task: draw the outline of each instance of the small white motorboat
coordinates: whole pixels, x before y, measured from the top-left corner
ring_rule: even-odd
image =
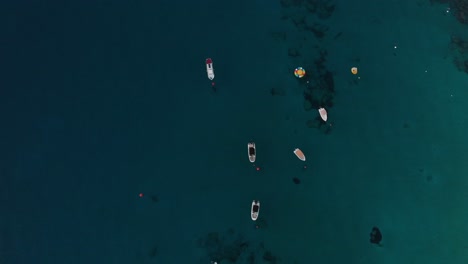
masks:
[[[253,142],[249,142],[248,145],[248,151],[249,161],[252,163],[254,163],[256,159],[256,150],[255,143]]]
[[[259,215],[260,206],[260,202],[256,200],[253,200],[251,208],[251,219],[254,221],[256,221]]]
[[[207,75],[210,80],[213,80],[215,76],[214,74],[213,63],[211,58],[207,58],[206,61],[206,63]]]
[[[297,157],[298,158],[303,161],[307,160],[306,159],[304,153],[298,148],[297,147],[294,151],[294,153]]]
[[[323,108],[319,108],[318,111],[322,119],[322,120],[326,122],[327,120],[327,111]]]

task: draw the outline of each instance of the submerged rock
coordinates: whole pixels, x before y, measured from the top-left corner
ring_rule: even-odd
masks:
[[[370,241],[373,245],[374,244],[380,245],[380,243],[382,239],[382,235],[380,231],[377,227],[374,226],[370,234]]]
[[[296,57],[300,56],[300,52],[295,48],[289,48],[288,51],[288,56],[292,57]]]

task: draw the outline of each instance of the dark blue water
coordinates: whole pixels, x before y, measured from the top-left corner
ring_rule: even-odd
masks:
[[[466,251],[467,153],[467,121],[466,116],[468,77],[462,66],[467,53],[452,37],[468,40],[466,26],[457,22],[454,6],[426,1],[351,2],[347,1],[204,1],[186,2],[160,1],[102,1],[88,2],[19,1],[1,4],[0,68],[0,157],[0,263],[209,263],[437,263],[467,263]],[[368,235],[374,225],[384,234],[381,246],[370,244]],[[253,198],[261,201],[260,217],[256,223],[248,217]],[[246,144],[251,140],[257,144],[257,162],[249,163]],[[214,87],[206,75],[205,58],[214,59]],[[328,123],[319,120],[317,107],[327,107]],[[296,78],[292,71],[300,65],[308,71],[303,79]],[[305,163],[294,157],[293,149],[302,148],[307,158]],[[359,67],[357,76],[350,72],[351,67]]]

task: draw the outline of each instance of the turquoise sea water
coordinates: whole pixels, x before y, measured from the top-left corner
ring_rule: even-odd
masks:
[[[468,76],[453,63],[464,55],[451,44],[454,36],[468,40],[468,28],[457,21],[449,5],[422,1],[213,1],[170,2],[164,1],[102,1],[73,3],[29,1],[2,3],[1,16],[0,140],[0,263],[212,263],[382,263],[467,263],[468,142],[467,131]],[[319,123],[315,104],[305,100],[304,92],[328,108],[328,124]],[[206,76],[205,59],[211,57],[214,61],[216,93]],[[381,248],[368,242],[371,227],[378,226],[383,236]],[[257,143],[257,163],[248,162],[246,143],[251,140]],[[252,199],[261,201],[260,217],[256,224],[249,217]],[[305,79],[299,80],[292,73],[298,65],[308,70]],[[302,148],[307,158],[305,164],[294,156],[293,149]],[[358,66],[359,74],[352,75],[349,68]],[[294,185],[293,177],[302,182]]]

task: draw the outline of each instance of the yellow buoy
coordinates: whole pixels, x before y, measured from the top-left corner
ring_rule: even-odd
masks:
[[[356,67],[352,67],[351,69],[351,73],[355,75],[358,73],[358,68]]]

